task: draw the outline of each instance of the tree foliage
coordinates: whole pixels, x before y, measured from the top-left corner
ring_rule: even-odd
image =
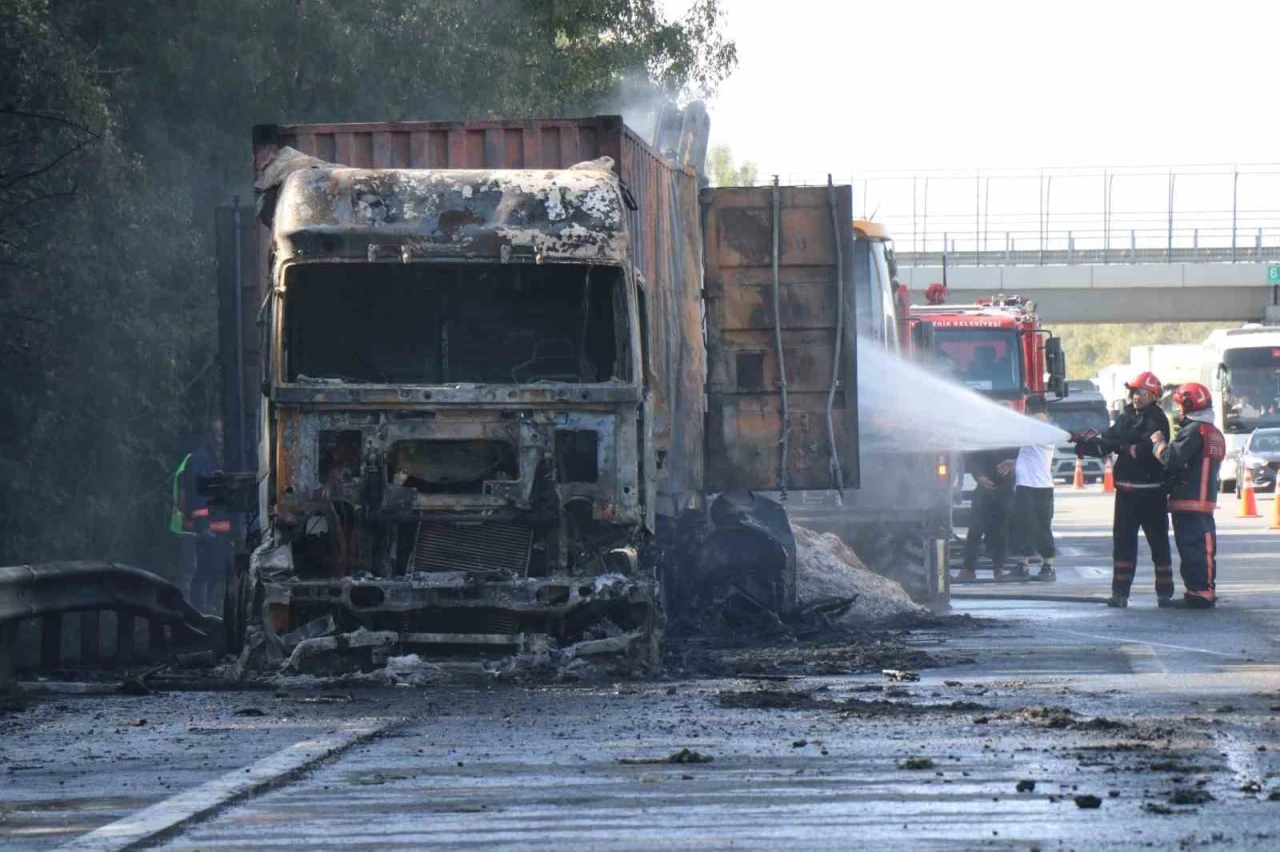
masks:
[[[182,442],[217,409],[212,211],[233,193],[250,191],[249,128],[256,123],[558,115],[590,112],[640,85],[669,96],[708,94],[737,61],[733,44],[723,36],[718,0],[697,0],[682,20],[666,20],[656,0],[360,0],[0,0],[0,377],[0,564],[59,558],[114,558],[168,571],[177,548],[164,532],[168,479]]]
[[[1109,324],[1057,326],[1052,329],[1062,340],[1067,359],[1068,377],[1072,379],[1093,379],[1101,369],[1112,364],[1129,364],[1131,347],[1164,344],[1200,343],[1215,329],[1223,327],[1222,323],[1156,323],[1152,324]]]
[[[736,166],[730,146],[723,144],[718,144],[711,147],[707,156],[707,171],[714,186],[722,187],[731,186],[754,186],[757,180],[757,165],[752,161],[748,160]]]

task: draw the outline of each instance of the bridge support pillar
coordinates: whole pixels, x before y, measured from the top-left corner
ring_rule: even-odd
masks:
[[[1267,305],[1264,310],[1263,321],[1265,325],[1280,325],[1280,305]]]

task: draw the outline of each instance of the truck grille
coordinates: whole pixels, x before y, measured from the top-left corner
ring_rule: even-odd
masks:
[[[533,530],[525,525],[496,523],[474,524],[424,523],[419,524],[413,553],[411,559],[411,571],[464,571],[481,574],[502,573],[525,574],[528,568]]]

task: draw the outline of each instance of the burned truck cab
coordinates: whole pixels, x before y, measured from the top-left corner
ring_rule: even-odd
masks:
[[[628,251],[627,209],[622,189],[608,158],[558,170],[352,169],[325,163],[284,147],[258,187],[271,233],[270,288],[262,305],[264,395],[259,442],[259,511],[265,536],[230,587],[231,635],[247,635],[245,655],[295,655],[320,640],[342,650],[367,646],[372,654],[418,650],[594,647],[643,653],[653,634],[655,586],[636,555],[654,528],[640,308]]]

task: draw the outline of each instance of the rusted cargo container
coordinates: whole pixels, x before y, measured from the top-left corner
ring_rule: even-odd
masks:
[[[854,255],[850,187],[714,188],[703,192],[709,378],[707,443],[709,483],[717,490],[746,487],[753,490],[857,488],[859,467],[856,380],[857,329],[853,264]]]

